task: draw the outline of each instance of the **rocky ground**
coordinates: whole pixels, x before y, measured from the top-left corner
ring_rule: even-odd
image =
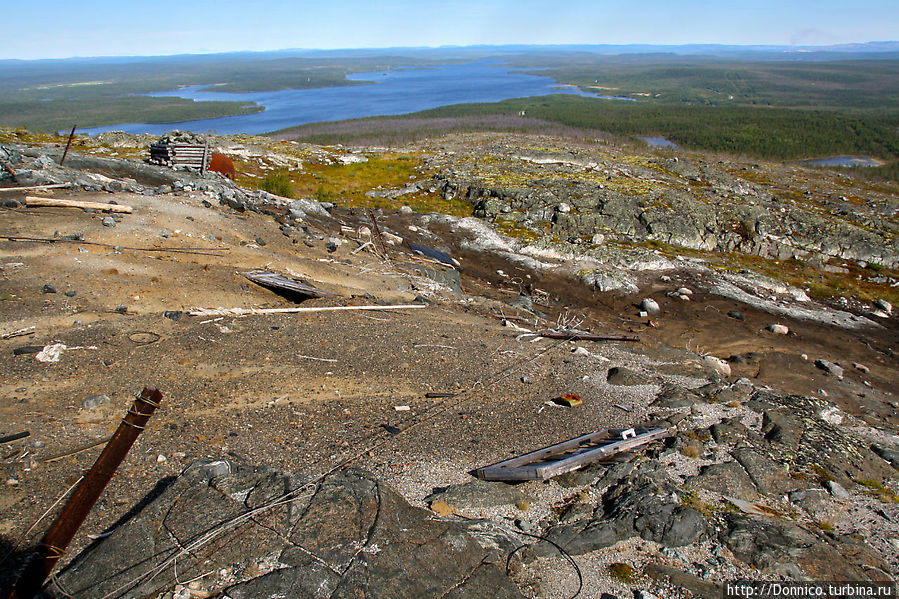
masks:
[[[895,299],[897,190],[860,183],[824,171],[584,141],[485,135],[448,137],[401,149],[419,158],[421,177],[399,187],[370,189],[374,198],[426,195],[472,203],[476,217],[461,218],[406,209],[374,211],[241,189],[223,177],[167,170],[124,159],[148,140],[113,135],[60,161],[61,147],[20,141],[0,146],[5,187],[72,183],[41,195],[133,206],[133,214],[24,206],[25,191],[2,193],[0,219],[0,436],[29,431],[29,437],[2,444],[6,488],[0,499],[5,585],[48,522],[30,528],[97,458],[100,442],[114,431],[136,392],[145,386],[160,388],[164,401],[76,538],[52,589],[55,596],[301,597],[480,597],[663,596],[720,596],[721,583],[735,578],[893,580],[899,570],[899,457]],[[598,464],[548,480],[513,485],[475,480],[472,469],[594,430],[642,425],[668,427],[672,433],[619,463]],[[286,308],[297,303],[238,275],[264,268],[307,281],[333,295],[302,302],[302,307],[419,304],[421,309],[193,317],[190,308]],[[267,140],[217,138],[216,145],[235,159],[302,169],[313,160],[348,165],[385,150],[303,147],[302,158]],[[563,341],[534,335],[547,328],[639,337],[637,342]],[[461,267],[417,254],[409,244],[447,252]],[[567,408],[550,401],[564,393],[578,393],[584,403]]]

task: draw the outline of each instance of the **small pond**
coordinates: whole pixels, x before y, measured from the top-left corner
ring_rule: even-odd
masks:
[[[805,164],[816,166],[833,166],[842,167],[865,166],[873,167],[880,166],[881,162],[871,158],[859,156],[836,156],[832,157],[805,161]]]
[[[676,148],[677,145],[663,137],[643,136],[638,137],[643,140],[652,147],[661,148]]]

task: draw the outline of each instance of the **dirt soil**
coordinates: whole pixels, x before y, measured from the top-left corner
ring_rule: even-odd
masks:
[[[301,278],[336,295],[302,303],[308,306],[420,303],[421,281],[411,275],[418,264],[405,246],[391,247],[389,262],[363,249],[350,231],[369,224],[364,213],[334,209],[335,220],[313,223],[312,230],[325,238],[307,244],[284,235],[272,217],[203,204],[204,196],[56,193],[55,197],[133,205],[135,213],[116,217],[116,227],[102,226],[103,214],[63,208],[0,208],[2,235],[39,238],[79,234],[98,245],[0,240],[0,334],[34,326],[29,334],[0,340],[0,436],[28,430],[29,438],[0,446],[5,471],[0,499],[0,549],[9,550],[24,534],[27,547],[47,523],[28,529],[96,459],[102,446],[73,453],[110,436],[142,387],[160,388],[164,404],[138,440],[67,554],[74,555],[151,492],[159,478],[176,475],[196,457],[225,456],[315,476],[351,461],[378,474],[417,505],[435,488],[469,480],[471,469],[600,428],[634,425],[649,417],[651,396],[639,387],[594,386],[586,379],[613,366],[632,366],[647,361],[676,364],[677,374],[707,376],[700,357],[741,355],[730,378],[748,377],[755,385],[828,398],[842,410],[884,430],[899,430],[896,406],[899,365],[895,353],[899,330],[895,317],[875,329],[847,330],[775,316],[706,291],[700,274],[668,272],[669,282],[652,275],[640,296],[599,293],[559,275],[530,273],[497,257],[463,251],[449,233],[435,224],[432,231],[461,263],[463,296],[432,297],[424,309],[372,312],[328,312],[211,318],[188,316],[190,307],[288,307],[296,304],[241,277],[238,272],[266,268]],[[519,315],[521,327],[534,323],[534,315],[508,305],[523,291],[546,291],[540,310],[551,324],[574,316],[595,333],[639,335],[639,343],[602,343],[520,339],[496,314]],[[419,215],[383,213],[378,224],[414,242],[434,241],[409,230]],[[39,362],[33,350],[14,355],[16,348],[66,344],[58,362]],[[570,409],[547,407],[544,402],[569,391],[583,395],[585,406]],[[664,305],[660,315],[640,319],[638,303],[645,295]],[[818,357],[841,364],[846,372],[842,381],[813,366]],[[667,298],[665,292],[683,285],[695,290],[690,302]],[[102,394],[111,398],[94,410],[84,406],[85,398]],[[774,335],[764,329],[775,321],[790,327],[790,335]],[[327,251],[328,236],[345,242],[334,252]],[[427,392],[458,392],[451,398],[425,398]],[[732,309],[744,313],[743,322],[727,316]],[[571,354],[580,345],[592,355]],[[518,276],[513,283],[496,270]]]

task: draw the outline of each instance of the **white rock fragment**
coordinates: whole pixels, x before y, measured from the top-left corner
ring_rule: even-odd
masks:
[[[44,347],[35,357],[37,361],[45,363],[53,363],[58,362],[61,354],[63,350],[67,349],[67,345],[60,343],[56,343]]]
[[[892,314],[893,307],[891,303],[883,299],[878,299],[875,303],[876,307],[890,315]]]
[[[703,358],[703,363],[710,367],[723,376],[727,377],[731,375],[731,368],[729,363],[716,357],[708,355]]]
[[[560,202],[557,209],[559,213],[564,213],[566,214],[571,212],[571,206],[568,204],[564,202]]]
[[[786,335],[789,333],[789,328],[784,325],[774,323],[765,328],[768,331],[775,334]]]
[[[820,411],[818,415],[821,420],[835,426],[842,424],[843,420],[843,416],[836,407],[830,406]]]
[[[593,245],[599,245],[603,244],[605,240],[605,236],[604,235],[600,233],[595,233],[592,237],[591,241]]]
[[[859,363],[853,363],[853,367],[861,372],[866,373],[870,372],[870,368],[863,364]]]
[[[691,289],[684,287],[682,287],[677,290],[677,294],[682,295],[690,296],[694,293]]]

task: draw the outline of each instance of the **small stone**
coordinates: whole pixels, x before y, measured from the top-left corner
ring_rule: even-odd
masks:
[[[834,376],[842,380],[844,372],[843,368],[838,365],[823,359],[817,359],[815,362],[815,366],[829,374]]]
[[[165,311],[163,314],[164,317],[169,319],[173,321],[178,321],[184,313],[181,311]]]
[[[120,304],[115,307],[114,312],[121,314],[126,314],[128,310],[128,307],[124,304]]]
[[[42,292],[46,294],[53,294],[57,293],[57,291],[55,287],[51,284],[45,284],[42,288]]]
[[[447,517],[458,513],[458,509],[444,501],[439,499],[431,502],[429,506],[431,510],[435,512],[438,516]]]
[[[582,356],[589,356],[591,355],[589,351],[585,348],[579,346],[572,350],[572,354]]]
[[[84,409],[91,410],[95,410],[101,406],[109,402],[111,399],[108,395],[102,394],[98,394],[90,396],[83,400],[82,405]]]
[[[891,303],[883,299],[879,299],[875,301],[875,306],[881,310],[882,310],[888,314],[892,314],[893,307]]]
[[[703,359],[703,363],[710,367],[723,376],[727,377],[731,375],[731,366],[725,361],[713,356],[705,356]]]
[[[733,310],[728,312],[727,316],[735,319],[741,321],[745,321],[745,317],[742,313],[742,312],[735,310]]]
[[[850,493],[841,485],[837,481],[829,480],[825,483],[825,487],[828,491],[835,499],[842,500],[848,499],[850,497]]]
[[[694,293],[691,289],[684,287],[682,287],[677,290],[677,295],[683,295],[690,296]]]
[[[638,315],[640,318],[644,318],[648,317],[649,313],[646,311],[640,311]]]
[[[786,335],[789,333],[789,329],[787,326],[780,324],[772,324],[765,328],[768,331],[772,333],[782,335]]]
[[[530,384],[533,382],[530,376],[524,374],[521,378],[521,382],[525,384]]]
[[[19,202],[15,200],[5,200],[3,203],[3,207],[8,208],[15,208],[19,207]]]
[[[166,461],[167,459],[165,455],[161,454],[159,454],[156,459],[157,464],[158,463],[162,463]]]
[[[18,479],[13,478],[9,478],[8,480],[7,478],[6,484],[9,486],[17,486],[19,483]]]
[[[843,421],[843,417],[839,410],[835,407],[831,406],[820,411],[818,415],[824,421],[832,425],[840,425]]]
[[[660,306],[654,299],[650,298],[645,298],[641,301],[640,308],[649,314],[652,314],[660,312]]]
[[[870,368],[863,364],[857,363],[853,363],[853,367],[861,372],[865,373],[869,373],[870,372]]]
[[[605,236],[601,233],[597,233],[592,236],[591,241],[592,245],[599,245],[603,244],[605,240]]]
[[[64,295],[71,298],[71,297],[75,297],[77,293],[75,290],[66,290],[68,291],[64,292]]]
[[[521,519],[515,519],[514,522],[515,526],[520,530],[526,533],[531,533],[535,528],[534,524],[525,520]]]
[[[258,237],[254,239],[255,243],[261,247],[264,246],[266,246],[266,242],[260,237]]]
[[[558,206],[558,212],[565,214],[570,213],[571,211],[571,206],[565,202],[561,202]]]
[[[114,218],[112,217],[104,217],[101,222],[104,227],[114,227],[116,226],[116,222]]]

